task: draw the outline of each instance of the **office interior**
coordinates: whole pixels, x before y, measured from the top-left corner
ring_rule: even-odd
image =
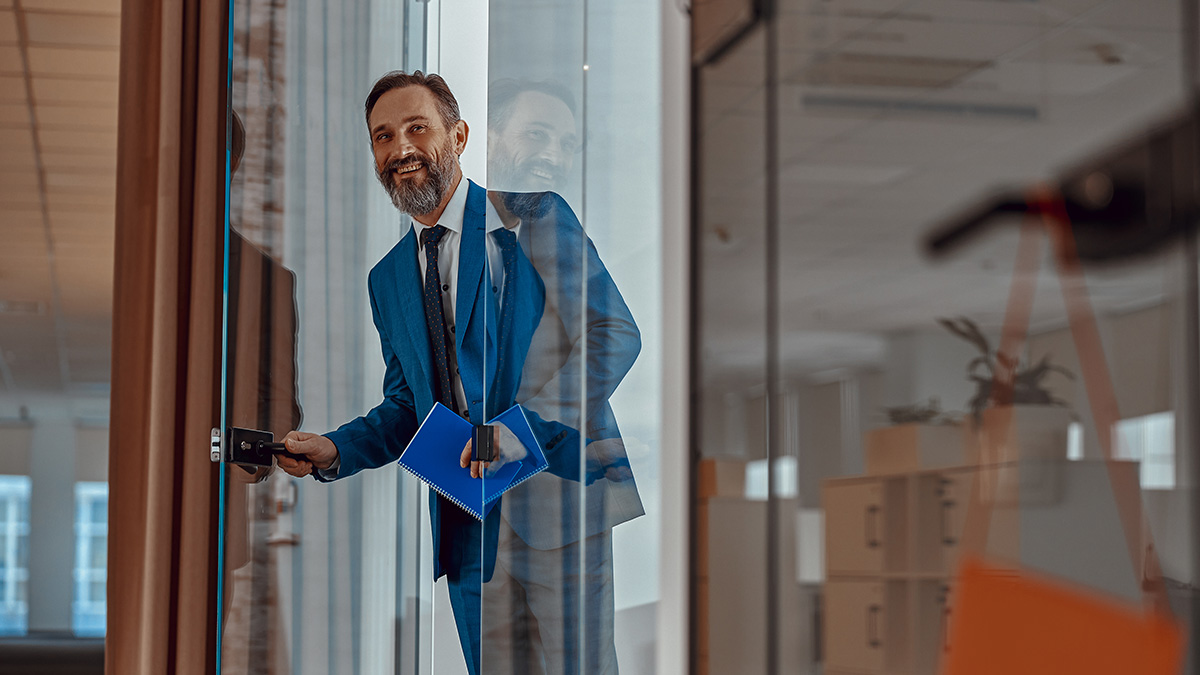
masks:
[[[1025,673],[1075,654],[1072,635],[1112,631],[1092,652],[1140,647],[1128,672],[1198,672],[1193,650],[1200,377],[1195,200],[1200,16],[1195,0],[660,0],[364,0],[347,4],[318,0],[12,0],[0,3],[0,223],[0,673],[466,673],[445,581],[433,579],[426,487],[394,464],[326,485],[232,462],[230,429],[329,431],[378,402],[384,369],[367,291],[367,272],[411,227],[375,183],[361,104],[375,78],[393,68],[442,73],[473,132],[461,160],[464,175],[487,187],[522,190],[495,160],[510,117],[501,112],[499,82],[550,83],[533,109],[562,141],[542,169],[577,217],[639,326],[641,351],[609,399],[646,514],[612,529],[613,639],[621,673],[983,674],[989,648],[1021,653]],[[1057,594],[1049,604],[990,605],[971,593],[996,579]],[[1061,612],[1080,623],[1011,645],[1012,629]],[[965,577],[964,560],[982,560],[989,574]],[[1008,363],[1029,387],[1004,389]],[[484,654],[482,672],[506,666]]]

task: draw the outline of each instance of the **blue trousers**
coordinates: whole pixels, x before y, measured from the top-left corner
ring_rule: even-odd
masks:
[[[558,549],[540,550],[528,547],[501,518],[495,569],[491,579],[484,582],[483,527],[478,521],[459,523],[453,532],[442,532],[452,538],[456,553],[447,571],[449,595],[463,651],[471,675],[543,674],[550,675],[614,675],[618,673],[613,630],[614,607],[611,533],[610,529]]]

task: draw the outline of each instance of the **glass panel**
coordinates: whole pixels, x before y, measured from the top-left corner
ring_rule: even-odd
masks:
[[[482,312],[498,337],[498,351],[484,351],[485,373],[481,387],[490,416],[518,403],[549,468],[508,491],[480,530],[474,523],[459,526],[481,539],[471,558],[448,574],[461,643],[471,672],[616,673],[650,673],[654,668],[657,555],[657,441],[661,385],[650,351],[657,348],[659,227],[657,87],[658,14],[654,6],[636,3],[536,5],[495,3],[489,9],[487,33],[486,144],[487,226],[491,230],[508,229],[515,237],[512,262],[490,248],[486,255],[497,301]],[[477,616],[458,593],[479,593]],[[459,98],[474,98],[481,93],[467,89]],[[482,482],[504,481],[498,473]],[[462,637],[477,626],[478,637]],[[508,449],[501,435],[501,460]]]
[[[758,27],[714,62],[700,68],[694,81],[701,106],[696,117],[698,177],[694,224],[697,303],[694,384],[699,390],[692,423],[697,465],[695,486],[695,613],[693,657],[697,673],[766,672],[768,635],[767,624],[769,519],[768,487],[775,473],[769,469],[768,427],[767,298],[766,124],[766,34]]]
[[[1195,176],[1195,135],[1183,123],[1184,38],[1177,3],[1106,2],[964,3],[951,0],[869,3],[846,0],[791,0],[777,4],[767,23],[778,39],[769,56],[777,77],[764,82],[776,106],[751,108],[743,124],[776,136],[778,201],[766,202],[761,180],[748,199],[706,177],[735,163],[745,135],[709,131],[752,99],[767,67],[753,32],[716,63],[699,67],[697,261],[700,403],[694,410],[700,455],[697,520],[699,545],[726,554],[746,532],[762,532],[763,517],[741,514],[724,534],[715,529],[705,489],[718,491],[731,474],[734,494],[770,495],[779,527],[750,550],[776,556],[764,591],[741,594],[744,604],[716,606],[714,557],[700,563],[696,580],[700,623],[694,636],[700,672],[830,673],[937,673],[948,650],[946,627],[958,618],[959,556],[968,549],[1005,568],[1042,573],[1083,597],[1118,601],[1139,612],[1147,591],[1160,586],[1186,629],[1195,603],[1194,459],[1196,394],[1189,388],[1196,369],[1187,335],[1195,329],[1194,265],[1175,235],[1150,246],[1179,194],[1190,194]],[[728,435],[717,421],[745,416],[735,379],[719,384],[703,374],[722,370],[760,382],[770,402],[760,463],[724,475],[703,449]],[[1022,233],[1020,217],[1039,183],[1049,183],[1066,203],[1085,286],[1062,285],[1041,217]],[[747,255],[771,276],[752,290],[774,299],[757,321],[743,319],[747,300],[732,294]],[[758,240],[721,235],[711,214],[726,210],[736,221],[767,207],[779,211]],[[714,618],[742,624],[762,620],[763,642],[723,647],[708,629]],[[931,237],[991,212],[1007,213],[935,256]],[[761,351],[713,348],[735,329]],[[1010,391],[993,377],[1014,363],[1018,376]],[[719,91],[710,80],[724,66],[738,75]],[[1108,436],[1115,437],[1114,463],[1102,462]],[[1022,616],[1033,625],[1046,616],[1030,609]],[[1079,320],[1094,312],[1095,331]],[[1089,352],[1090,333],[1103,351]]]
[[[375,180],[363,104],[377,76],[392,69],[423,67],[427,2],[378,0],[351,4],[309,0],[285,3],[241,0],[231,3],[230,48],[228,226],[226,230],[224,416],[227,460],[236,449],[230,442],[233,427],[264,432],[277,442],[296,429],[295,439],[318,438],[363,415],[400,395],[388,377],[368,282],[369,272],[408,231],[409,221],[395,212]],[[393,463],[407,440],[394,433],[386,440],[386,452],[366,457],[345,442],[336,467],[323,455],[321,480],[289,476],[273,456],[265,467],[223,463],[219,667],[220,673],[428,673],[429,591],[429,534],[422,520],[423,488]],[[311,453],[312,445],[292,449]]]

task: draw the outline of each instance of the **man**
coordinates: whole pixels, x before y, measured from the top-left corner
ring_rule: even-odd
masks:
[[[608,399],[637,356],[641,339],[624,301],[571,210],[557,194],[489,193],[463,178],[458,162],[470,134],[452,93],[440,76],[391,72],[377,81],[365,103],[376,173],[397,208],[413,217],[413,227],[368,275],[371,305],[386,364],[383,401],[368,413],[323,436],[294,431],[285,437],[288,448],[307,460],[279,459],[279,466],[295,476],[314,472],[319,480],[334,480],[396,460],[436,401],[479,424],[519,402],[550,467],[509,492],[483,523],[430,491],[435,578],[446,575],[463,653],[471,673],[617,673],[614,644],[611,527],[644,513]],[[470,445],[446,457],[477,478],[489,468],[471,462]],[[512,461],[524,451],[510,436],[499,438],[499,462]]]
[[[490,83],[488,105],[488,174],[491,189],[524,192],[555,191],[561,193],[565,190],[575,157],[581,147],[576,127],[576,112],[571,92],[557,83],[510,79],[501,79]]]

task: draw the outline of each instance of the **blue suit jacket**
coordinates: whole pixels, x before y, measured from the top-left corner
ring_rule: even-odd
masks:
[[[470,421],[480,423],[520,402],[550,465],[548,471],[512,490],[485,523],[485,568],[488,579],[493,568],[497,527],[502,512],[516,533],[536,549],[561,546],[644,513],[608,399],[640,352],[640,335],[623,299],[569,206],[556,193],[489,193],[470,182],[460,245],[456,295],[455,348]],[[416,235],[411,229],[369,273],[369,296],[386,366],[382,401],[369,412],[328,434],[341,455],[338,479],[397,460],[434,402],[434,371],[424,312]],[[499,335],[499,311],[486,258],[486,200],[490,197],[504,221],[521,220],[511,296],[512,331]],[[474,524],[472,517],[430,491],[436,579],[465,552],[456,550],[455,530]],[[580,509],[585,512],[583,533],[579,527]]]

